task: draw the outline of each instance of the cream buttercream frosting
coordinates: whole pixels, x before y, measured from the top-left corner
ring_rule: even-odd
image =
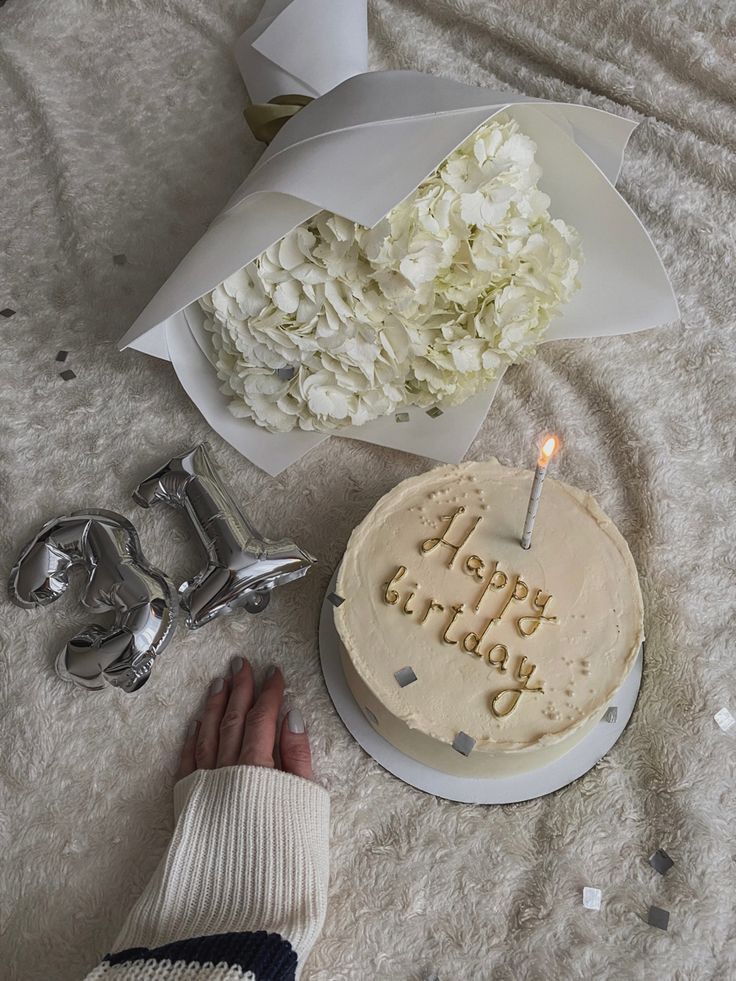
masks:
[[[542,751],[546,759],[555,746],[561,754],[598,719],[631,669],[643,639],[641,594],[635,564],[624,538],[590,495],[547,477],[529,551],[519,543],[534,473],[507,468],[494,461],[441,467],[403,482],[382,498],[353,533],[347,547],[335,588],[345,601],[334,610],[349,685],[378,730],[403,751],[451,772],[483,772],[484,761]],[[453,744],[470,748],[469,756],[452,749]]]

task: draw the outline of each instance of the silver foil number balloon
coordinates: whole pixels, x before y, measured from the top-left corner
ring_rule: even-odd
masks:
[[[48,522],[23,550],[11,572],[10,597],[19,607],[30,608],[48,605],[59,598],[69,586],[69,570],[76,565],[84,566],[88,579],[81,603],[95,613],[114,613],[110,625],[91,624],[70,640],[58,656],[56,666],[59,676],[87,689],[101,689],[108,683],[130,693],[141,687],[149,677],[155,658],[168,644],[175,629],[177,608],[175,587],[165,576],[146,562],[134,526],[122,515],[105,509],[75,512]]]
[[[191,580],[182,584],[179,589],[181,605],[186,612],[188,628],[197,628],[241,606],[253,614],[264,609],[274,588],[304,576],[316,560],[291,540],[270,541],[257,532],[240,509],[223,480],[203,443],[182,456],[174,458],[138,486],[133,496],[141,506],[148,507],[159,501],[184,510],[194,527],[207,553],[208,565]]]

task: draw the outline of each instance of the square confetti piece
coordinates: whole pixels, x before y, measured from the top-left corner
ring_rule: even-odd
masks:
[[[429,417],[434,419],[437,418],[443,414],[443,410],[436,406],[435,406],[425,411]]]
[[[400,412],[395,415],[395,421],[398,423],[404,423],[409,421],[410,417],[408,412]]]
[[[665,875],[668,870],[675,864],[667,853],[662,849],[657,849],[650,857],[648,861],[651,867],[661,875]]]
[[[714,716],[715,723],[725,732],[728,732],[736,724],[736,720],[729,710],[723,706]]]
[[[667,930],[670,915],[668,911],[655,906],[650,906],[648,914],[648,924],[659,929]]]
[[[341,605],[345,602],[344,598],[333,592],[328,595],[327,599],[333,606],[337,607]]]
[[[125,254],[117,254],[113,256],[113,262],[117,265],[121,266],[126,264],[127,258]]]
[[[583,889],[583,898],[582,896],[583,905],[586,909],[597,910],[601,909],[602,892],[599,888],[585,886]]]
[[[69,381],[77,377],[74,371],[70,369],[68,369],[60,373],[60,377],[65,381]]]
[[[7,318],[14,316],[16,311],[10,308],[5,308],[0,311],[0,316]]]
[[[456,736],[451,747],[464,756],[469,756],[475,746],[476,740],[464,732],[460,731]]]
[[[610,706],[606,711],[603,716],[603,720],[605,723],[614,724],[617,720],[617,706]]]
[[[285,366],[274,370],[277,377],[282,380],[291,380],[296,373],[296,369],[290,366]]]
[[[417,681],[417,677],[411,666],[407,666],[400,669],[393,674],[400,687],[405,687]]]
[[[62,363],[66,361],[68,356],[69,352],[65,350],[61,350],[56,354],[55,361]]]

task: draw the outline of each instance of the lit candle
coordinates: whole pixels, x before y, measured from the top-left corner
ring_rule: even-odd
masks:
[[[532,533],[542,491],[543,484],[549,463],[558,448],[558,439],[554,436],[548,436],[541,447],[533,482],[521,542],[521,547],[528,550],[531,545]]]

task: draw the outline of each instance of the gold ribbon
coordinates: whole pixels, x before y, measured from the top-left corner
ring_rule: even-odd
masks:
[[[244,111],[244,116],[248,125],[256,139],[267,144],[271,142],[284,124],[293,116],[314,99],[310,96],[293,94],[289,95],[278,96],[266,103],[248,105]]]

